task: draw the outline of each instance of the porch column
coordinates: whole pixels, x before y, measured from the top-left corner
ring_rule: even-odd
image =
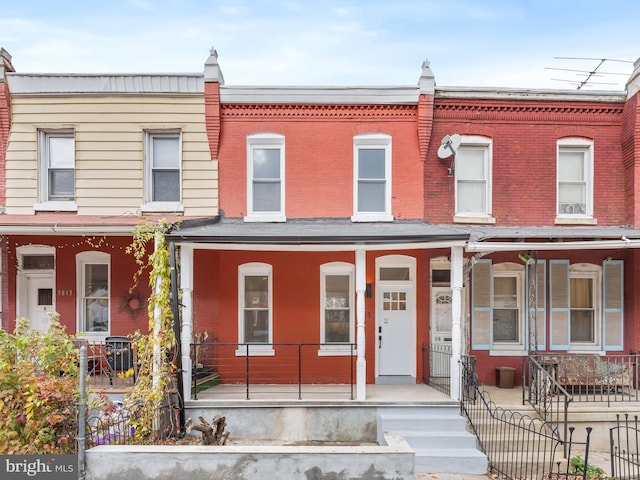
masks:
[[[356,266],[355,272],[356,294],[356,322],[357,326],[356,337],[357,358],[356,367],[356,400],[365,400],[366,396],[366,369],[365,346],[365,300],[366,278],[366,252],[363,250],[356,250],[355,254]]]
[[[192,369],[190,353],[190,345],[192,341],[193,309],[193,252],[193,247],[182,245],[180,249],[180,287],[182,290],[182,296],[181,300],[182,306],[181,345],[181,349],[183,376],[182,378],[183,382],[182,386],[184,399],[189,399],[191,394],[191,387]]]
[[[462,352],[462,328],[463,324],[462,317],[462,298],[461,294],[463,283],[463,247],[451,247],[451,277],[452,299],[452,352],[450,368],[450,395],[452,400],[460,400],[460,359]]]
[[[159,374],[161,366],[161,351],[159,338],[161,329],[161,307],[156,303],[153,310],[153,319],[154,323],[153,334],[154,339],[153,352],[152,379],[152,383],[154,387],[158,385],[160,381],[160,377]],[[162,288],[162,277],[158,276],[156,279],[154,287],[154,294],[158,295]],[[157,251],[162,239],[163,234],[160,232],[156,232],[154,242],[154,252]]]

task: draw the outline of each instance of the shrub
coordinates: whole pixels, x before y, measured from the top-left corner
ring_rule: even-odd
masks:
[[[67,335],[59,322],[59,315],[54,313],[50,315],[50,327],[45,333],[28,329],[28,319],[18,319],[14,335],[0,330],[0,426],[0,454],[15,454],[72,453],[76,451],[78,393],[77,386],[78,375],[77,354],[71,336]]]

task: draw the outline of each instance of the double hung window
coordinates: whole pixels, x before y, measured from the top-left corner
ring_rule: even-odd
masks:
[[[389,221],[393,220],[391,209],[391,136],[383,134],[365,134],[354,137],[354,208],[353,221]]]
[[[350,346],[345,344],[354,343],[354,310],[353,306],[354,290],[354,266],[350,264],[341,262],[335,262],[321,265],[321,310],[320,314],[321,320],[321,350],[337,353],[339,349],[345,354],[349,354],[351,350]]]
[[[151,211],[173,211],[181,209],[181,163],[180,132],[146,132],[145,193],[145,205],[142,210]]]
[[[240,355],[247,354],[268,355],[273,354],[272,341],[272,268],[270,264],[256,263],[239,265],[239,283],[238,287],[239,297],[239,308],[238,343],[246,346],[240,345],[237,352]]]
[[[78,281],[78,299],[80,303],[78,311],[78,331],[90,336],[108,335],[110,328],[110,297],[109,293],[110,279],[110,257],[107,253],[99,252],[82,252],[76,256]]]
[[[35,209],[75,210],[75,143],[74,132],[69,130],[41,130],[39,134],[38,152],[39,156],[39,203]]]
[[[557,143],[557,217],[562,218],[591,218],[593,214],[593,143],[580,139],[563,139]]]
[[[244,221],[285,221],[285,185],[284,168],[285,149],[284,136],[275,134],[257,134],[247,137],[247,215]]]
[[[462,138],[462,142],[455,156],[455,217],[463,222],[472,219],[489,219],[491,214],[491,184],[492,144],[490,138],[466,136]]]

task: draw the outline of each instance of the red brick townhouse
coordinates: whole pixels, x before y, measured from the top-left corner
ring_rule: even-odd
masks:
[[[210,224],[176,229],[169,237],[181,248],[184,353],[191,338],[203,334],[217,346],[207,354],[217,365],[221,382],[242,382],[251,364],[253,383],[339,383],[349,381],[354,371],[358,398],[365,398],[367,383],[417,383],[439,377],[465,353],[477,356],[480,381],[493,384],[497,366],[519,366],[528,352],[635,352],[640,344],[635,324],[637,261],[640,232],[636,213],[637,78],[633,75],[625,92],[601,92],[458,88],[437,88],[427,61],[415,87],[242,87],[225,85],[215,51],[205,65],[205,95],[207,126],[212,157],[219,161],[220,217]],[[455,154],[443,159],[437,154],[446,135],[453,136]],[[430,352],[445,348],[453,354],[451,364],[430,356]],[[457,375],[451,375],[452,397],[458,396]],[[305,365],[303,375],[296,370],[296,363]]]

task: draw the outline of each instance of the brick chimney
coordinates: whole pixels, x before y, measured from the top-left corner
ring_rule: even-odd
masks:
[[[626,87],[627,94],[627,98],[630,98],[636,94],[640,89],[640,57],[634,63],[634,69],[627,82]]]

